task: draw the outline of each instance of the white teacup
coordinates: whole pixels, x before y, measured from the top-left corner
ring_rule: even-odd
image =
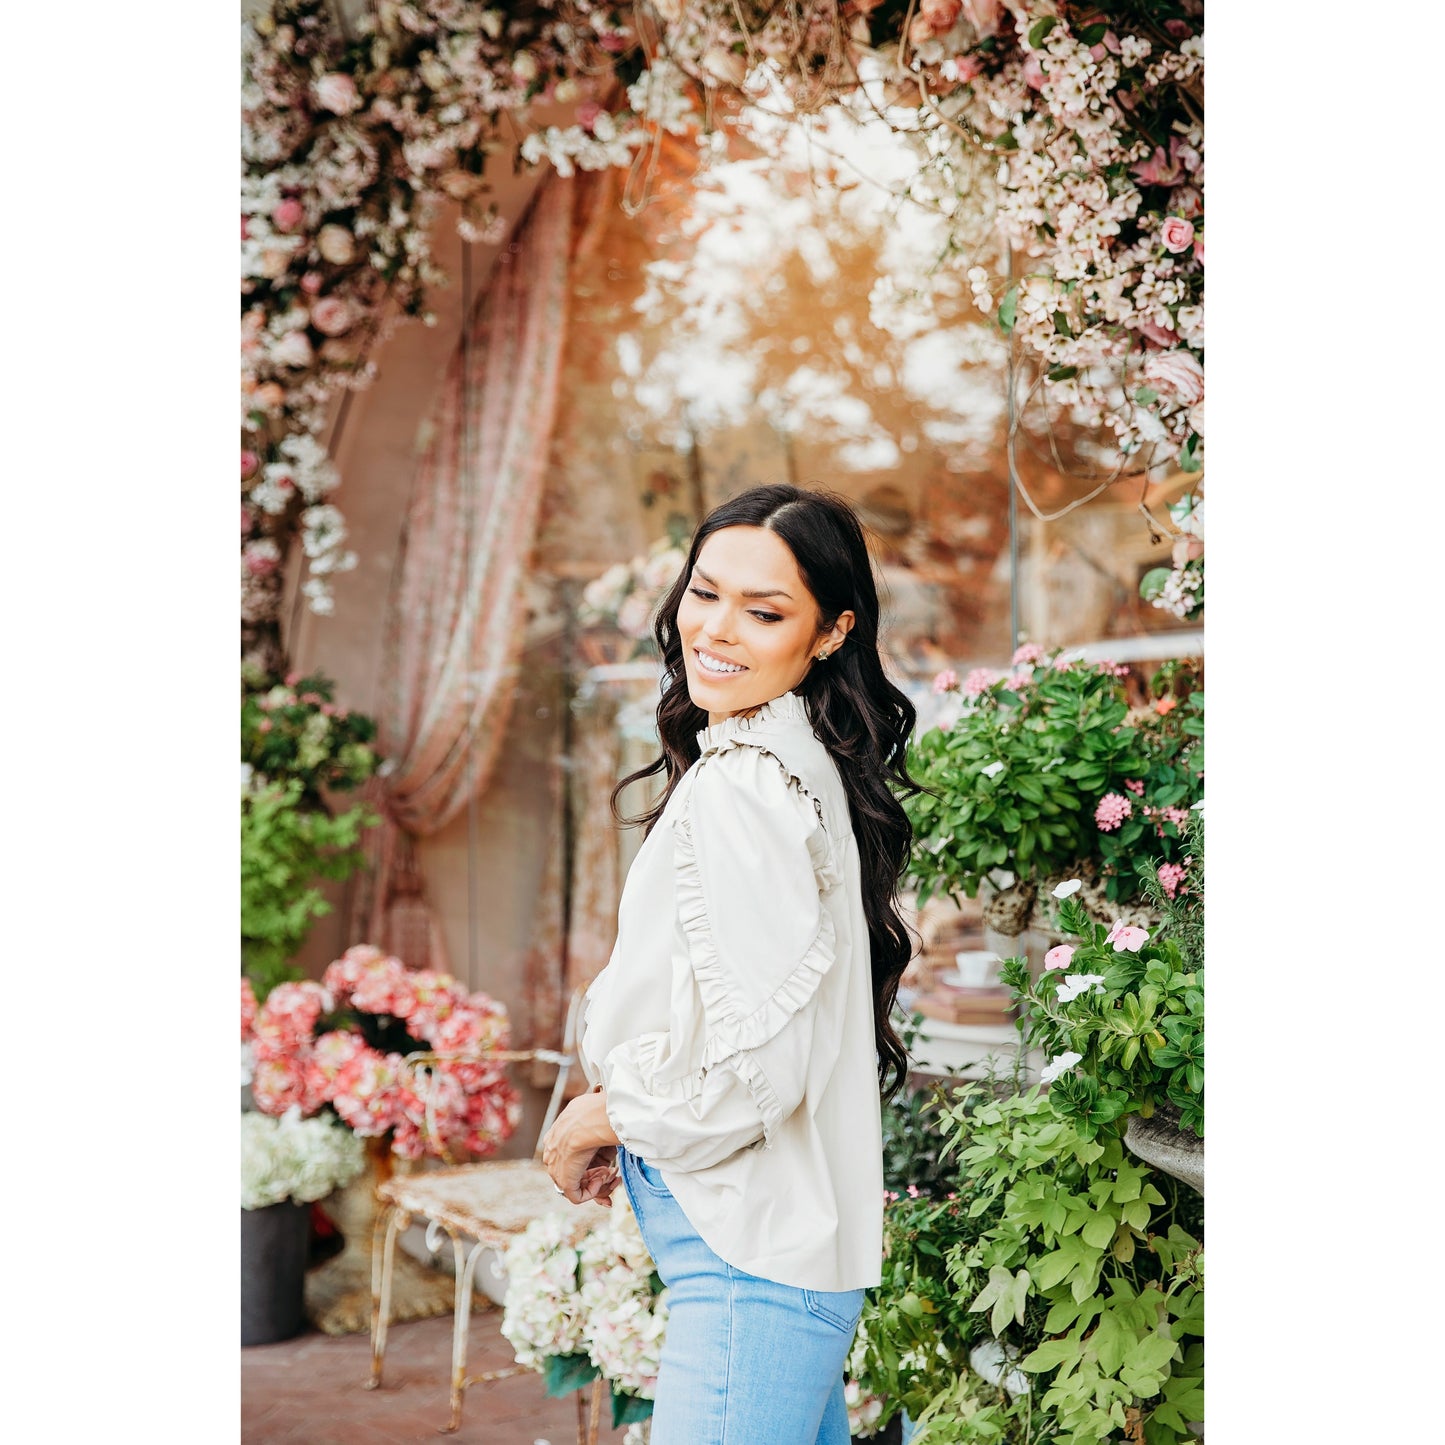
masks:
[[[990,986],[996,981],[996,972],[999,960],[996,954],[991,951],[962,951],[955,954],[954,961],[959,984],[964,987],[982,988]]]

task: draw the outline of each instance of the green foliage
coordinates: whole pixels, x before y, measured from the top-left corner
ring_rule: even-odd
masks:
[[[1049,1099],[1056,1112],[1074,1123],[1084,1138],[1091,1138],[1132,1112],[1147,1117],[1163,1104],[1177,1111],[1181,1125],[1204,1137],[1203,833],[1196,813],[1190,825],[1191,853],[1183,881],[1171,900],[1154,877],[1144,877],[1157,905],[1166,912],[1166,921],[1140,949],[1116,951],[1105,928],[1091,921],[1072,897],[1058,908],[1059,930],[1078,940],[1065,969],[1050,970],[1035,984],[1023,959],[1010,959],[1002,970],[1002,980],[1013,989],[1027,1041],[1055,1059],[1068,1052],[1081,1058],[1051,1084]],[[1060,990],[1071,975],[1102,980],[1061,1001]],[[1167,935],[1174,929],[1183,943]]]
[[[1136,861],[1146,858],[1154,869],[1182,854],[1178,814],[1202,793],[1203,693],[1194,687],[1192,671],[1177,664],[1160,671],[1151,684],[1151,706],[1131,718],[1121,681],[1108,664],[1057,666],[1057,652],[1034,667],[1003,675],[978,694],[951,729],[931,729],[909,745],[909,769],[928,791],[904,801],[915,831],[910,873],[918,881],[919,902],[938,892],[976,896],[981,881],[998,869],[1026,882],[1076,871],[1082,860],[1097,860],[1107,897],[1118,902],[1139,898]],[[1113,831],[1102,828],[1094,815],[1101,798],[1112,793],[1127,801],[1130,814]]]
[[[378,759],[370,745],[377,733],[371,718],[334,705],[332,683],[321,673],[301,677],[291,676],[286,682],[243,690],[241,714],[242,762],[268,781],[300,781],[306,803],[319,806],[323,789],[346,791],[361,785],[374,774]]]
[[[937,1083],[923,1089],[904,1087],[882,1108],[882,1158],[885,1189],[902,1194],[911,1186],[927,1194],[942,1193],[953,1188],[953,1168],[939,1157],[942,1142],[938,1123],[951,1101],[950,1085]],[[900,1038],[911,1057],[924,1015],[916,1012],[900,1030]]]
[[[345,879],[364,861],[358,842],[361,831],[377,819],[360,805],[336,817],[301,805],[305,787],[298,779],[242,793],[241,818],[241,925],[243,970],[252,978],[258,1001],[277,983],[300,974],[286,963],[301,946],[314,919],[331,911],[314,882],[320,878]]]
[[[1037,1089],[998,1098],[988,1086],[973,1085],[943,1114],[943,1150],[958,1161],[956,1198],[899,1201],[887,1209],[884,1282],[866,1298],[854,1371],[865,1388],[907,1408],[919,1425],[918,1445],[987,1442],[1083,1445],[1120,1437],[1170,1445],[1188,1438],[1187,1422],[1202,1418],[1202,1246],[1192,1192],[1125,1153],[1116,1126],[1085,1134],[1073,1120],[1060,1117]],[[997,1338],[1010,1369],[1027,1378],[1028,1388],[1010,1392],[1014,1374],[995,1384],[965,1365],[972,1347]]]

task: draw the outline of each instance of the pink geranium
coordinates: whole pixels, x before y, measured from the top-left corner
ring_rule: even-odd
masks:
[[[1166,863],[1158,867],[1157,874],[1159,882],[1167,897],[1174,898],[1185,875],[1185,870],[1180,864]]]
[[[1095,821],[1101,832],[1113,832],[1132,814],[1132,806],[1128,798],[1121,794],[1111,792],[1101,798],[1095,810]]]
[[[1139,927],[1125,925],[1122,920],[1116,920],[1105,940],[1106,944],[1111,944],[1115,952],[1129,951],[1137,953],[1148,939],[1149,935],[1147,931]]]

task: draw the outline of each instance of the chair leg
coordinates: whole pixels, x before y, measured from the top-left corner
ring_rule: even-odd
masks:
[[[372,1359],[370,1376],[364,1387],[375,1390],[381,1383],[391,1306],[391,1293],[396,1235],[409,1225],[409,1216],[392,1205],[383,1205],[378,1211],[374,1228],[372,1254]]]
[[[474,1243],[463,1259],[463,1246],[458,1236],[448,1229],[452,1240],[457,1281],[454,1325],[450,1417],[444,1433],[456,1432],[460,1425],[464,1394],[469,1382],[466,1374],[474,1275],[480,1256],[488,1247],[480,1242]]]

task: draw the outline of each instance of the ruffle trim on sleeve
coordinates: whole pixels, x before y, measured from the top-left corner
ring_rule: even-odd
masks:
[[[778,1123],[782,1117],[770,1085],[751,1059],[731,1057],[738,1051],[756,1049],[776,1035],[813,996],[837,957],[835,929],[829,909],[820,905],[818,931],[804,955],[772,994],[749,1012],[745,1013],[716,951],[694,847],[689,808],[684,808],[674,822],[676,892],[678,915],[688,941],[691,963],[711,1030],[704,1051],[702,1070],[726,1060],[732,1063],[767,1111],[758,1086],[770,1096]],[[841,881],[816,798],[773,752],[760,747],[778,766],[796,793],[818,817],[818,826],[809,833],[808,845],[821,897],[832,891]]]

